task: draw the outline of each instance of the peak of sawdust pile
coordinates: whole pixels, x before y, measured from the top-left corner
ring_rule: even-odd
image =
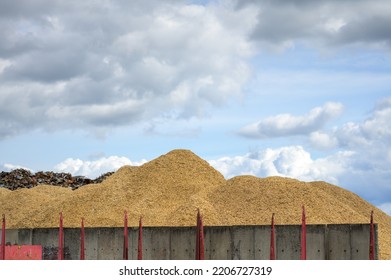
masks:
[[[197,207],[204,209],[205,222],[210,224],[217,223],[220,218],[211,203],[206,200],[208,192],[225,183],[225,178],[205,161],[190,151],[186,150],[174,150],[151,161],[139,167],[131,166],[124,166],[100,184],[91,184],[70,192],[64,197],[58,190],[52,189],[53,197],[58,197],[54,203],[42,203],[32,220],[25,219],[29,208],[24,206],[17,211],[24,214],[20,218],[9,222],[9,226],[40,227],[58,227],[58,217],[55,213],[63,212],[65,227],[80,227],[80,218],[85,217],[87,227],[116,226],[123,226],[123,213],[125,209],[128,213],[129,219],[129,226],[137,226],[139,217],[143,216],[144,224],[154,226],[193,225]],[[29,199],[28,203],[33,203]]]

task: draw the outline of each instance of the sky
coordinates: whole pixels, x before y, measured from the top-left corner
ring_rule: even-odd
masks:
[[[284,176],[306,181],[323,180],[350,190],[391,215],[391,36],[391,0],[279,0],[211,1],[171,0],[166,1],[148,0],[136,1],[102,0],[67,1],[51,0],[14,0],[0,2],[0,170],[7,171],[21,167],[34,171],[51,170],[94,178],[108,171],[114,171],[125,164],[140,165],[174,149],[189,149],[207,161],[227,178],[245,174],[261,177]]]

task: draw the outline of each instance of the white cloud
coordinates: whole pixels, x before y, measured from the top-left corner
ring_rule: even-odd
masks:
[[[289,43],[294,45],[299,42],[304,42],[308,45],[314,45],[322,48],[351,45],[380,46],[390,49],[391,45],[389,29],[385,27],[390,25],[389,12],[391,8],[390,1],[386,0],[362,0],[358,1],[354,0],[334,1],[325,0],[311,1],[306,1],[286,0],[282,1],[252,0],[238,1],[241,6],[249,4],[255,9],[259,9],[258,20],[253,32],[252,38],[260,42],[260,44],[277,49]]]
[[[391,154],[387,149],[378,150],[378,157],[374,157],[371,151],[361,150],[344,150],[333,153],[323,157],[315,158],[311,153],[300,146],[287,146],[282,148],[267,149],[232,157],[225,157],[214,160],[210,160],[209,163],[223,174],[227,178],[239,175],[254,175],[259,177],[276,176],[280,176],[294,178],[304,181],[316,181],[320,180],[340,186],[353,192],[376,205],[383,203],[379,207],[389,212],[389,204],[386,203],[391,201],[391,191],[389,184],[391,177],[389,170]],[[380,156],[381,150],[384,155]]]
[[[12,65],[12,62],[9,60],[5,60],[0,58],[0,76],[4,70],[5,69],[11,65]]]
[[[330,148],[334,148],[342,150],[349,150],[354,152],[349,161],[349,168],[343,173],[338,176],[340,182],[356,193],[362,194],[369,198],[374,199],[381,197],[382,201],[391,201],[391,189],[389,185],[391,178],[389,166],[391,165],[391,154],[390,150],[391,144],[391,98],[389,97],[378,102],[375,107],[367,118],[361,121],[353,122],[347,122],[339,127],[335,127],[330,131],[318,131],[311,134],[310,141],[313,147],[325,149]]]
[[[384,159],[384,153],[391,144],[391,96],[379,101],[369,116],[361,122],[348,122],[339,127],[335,127],[330,131],[315,131],[310,135],[310,139],[313,145],[326,148],[328,147],[333,148],[337,146],[340,148],[366,151],[366,158],[368,155],[377,156],[383,155],[380,157]]]
[[[190,4],[182,1],[158,1],[150,0],[133,2],[113,1],[98,5],[93,1],[71,2],[66,5],[41,2],[33,6],[13,2],[1,9],[11,15],[0,20],[2,24],[0,48],[0,140],[33,129],[40,129],[51,131],[67,129],[100,130],[129,125],[145,120],[150,121],[168,114],[176,118],[203,117],[213,106],[220,106],[242,94],[242,87],[252,74],[247,59],[254,54],[253,43],[247,39],[256,20],[257,11],[249,7],[237,11],[232,3],[216,3],[206,6]]]
[[[3,167],[2,169],[6,171],[11,171],[17,169],[23,169],[31,171],[29,172],[34,172],[33,170],[24,166],[11,164],[9,163],[5,163],[4,165],[3,163]]]
[[[248,174],[262,177],[273,176],[282,176],[295,178],[306,181],[322,180],[337,184],[338,182],[338,176],[345,173],[348,168],[350,160],[354,153],[349,151],[339,152],[333,155],[317,159],[313,159],[310,153],[300,146],[288,146],[275,149],[268,149],[253,153],[249,153],[243,156],[229,157],[225,157],[215,160],[210,160],[209,163],[223,174],[225,177],[229,178],[234,176]]]
[[[323,133],[319,131],[315,131],[310,134],[310,141],[312,146],[320,150],[326,150],[335,148],[338,144],[338,140],[333,136],[326,133]]]
[[[342,112],[343,108],[342,104],[329,102],[321,107],[314,108],[304,115],[300,116],[294,116],[290,114],[282,114],[266,118],[256,123],[245,126],[239,132],[240,135],[251,138],[266,138],[281,137],[295,135],[305,135],[315,131],[323,127],[330,120],[339,116]]]
[[[146,162],[145,160],[138,162],[133,162],[125,157],[112,156],[108,157],[103,157],[99,159],[91,161],[85,161],[78,159],[69,158],[53,167],[55,172],[65,172],[70,173],[74,176],[79,175],[85,176],[92,179],[97,177],[104,173],[109,172],[115,171],[121,167],[125,165],[129,165],[136,166],[140,165]]]
[[[339,18],[329,18],[324,25],[325,30],[332,33],[336,33],[336,32],[340,31],[341,28],[346,25],[346,23],[343,19]]]

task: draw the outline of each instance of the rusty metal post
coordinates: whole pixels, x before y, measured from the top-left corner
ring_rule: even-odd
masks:
[[[143,251],[142,246],[142,218],[141,216],[139,222],[139,226],[138,243],[138,260],[142,260],[142,249]]]
[[[196,252],[195,259],[198,260],[199,260],[200,255],[199,250],[199,245],[200,241],[199,237],[200,221],[200,211],[201,210],[197,209],[197,218],[196,235]]]
[[[2,227],[1,244],[1,249],[2,249],[0,258],[1,260],[5,260],[5,231],[6,223],[5,214],[3,214],[2,217]]]
[[[82,218],[81,223],[81,239],[80,256],[80,260],[85,260],[85,235],[84,222],[84,218]]]
[[[204,246],[204,231],[202,217],[200,214],[199,227],[199,260],[203,260],[205,259]]]
[[[374,213],[372,209],[371,213],[370,224],[370,241],[369,256],[369,260],[375,260],[375,244],[374,237],[375,233],[374,226]]]
[[[271,231],[270,246],[270,260],[274,260],[276,259],[275,252],[275,233],[274,216],[274,212],[272,215],[271,227]]]
[[[123,260],[128,260],[128,220],[127,211],[125,211],[124,214],[124,238],[123,255]]]
[[[306,260],[306,217],[305,208],[306,207],[302,206],[302,219],[301,236],[301,260]]]
[[[62,212],[60,212],[60,217],[59,234],[58,252],[58,260],[63,260],[64,258],[64,250],[63,252],[64,246],[63,228],[63,219]]]

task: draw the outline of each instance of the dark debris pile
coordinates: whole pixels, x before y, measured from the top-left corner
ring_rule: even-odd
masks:
[[[15,190],[21,188],[32,188],[35,186],[42,184],[58,186],[71,188],[73,190],[85,185],[90,184],[99,183],[115,172],[108,172],[100,176],[95,179],[90,179],[83,176],[73,176],[69,173],[57,173],[49,171],[44,172],[40,171],[34,174],[28,170],[22,169],[16,169],[9,172],[0,172],[0,186],[11,190]]]

